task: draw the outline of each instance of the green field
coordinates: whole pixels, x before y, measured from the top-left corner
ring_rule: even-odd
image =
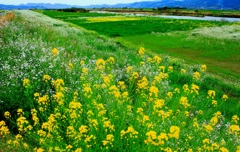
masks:
[[[210,66],[198,61],[190,60],[191,56],[186,51],[198,53],[204,61],[204,56],[199,53],[204,48],[216,49],[215,42],[216,38],[205,38],[201,36],[205,31],[197,26],[211,26],[219,28],[229,23],[195,22],[196,30],[192,30],[190,26],[184,25],[173,28],[167,32],[154,32],[139,28],[142,34],[127,34],[123,36],[111,37],[87,30],[72,23],[62,22],[63,18],[74,20],[69,16],[76,15],[68,12],[68,17],[63,15],[61,19],[54,19],[40,13],[27,10],[15,10],[14,13],[7,13],[3,18],[6,24],[1,25],[0,32],[0,90],[0,151],[40,152],[47,151],[59,151],[90,152],[101,151],[108,152],[117,151],[122,152],[189,151],[240,151],[239,134],[239,112],[240,86],[235,79],[223,79],[217,74],[224,74],[219,72],[215,75],[207,73]],[[152,28],[151,24],[145,24],[141,21],[149,22],[150,18],[145,18],[118,16],[96,17],[97,14],[84,14],[91,17],[85,18],[83,14],[80,18],[73,17],[82,24],[99,24],[105,21],[116,24],[117,22],[130,24],[139,23]],[[213,63],[224,58],[225,52],[217,57],[214,51],[212,55],[205,53],[207,58],[212,59]],[[172,25],[174,20],[156,19],[159,24],[163,22],[162,28]],[[235,40],[223,39],[221,43],[228,43],[234,50]],[[168,53],[168,46],[176,49]],[[195,42],[204,46],[195,46]],[[129,30],[125,33],[135,33]],[[221,68],[220,65],[211,68]],[[187,62],[181,60],[187,58]]]
[[[239,53],[240,47],[238,34],[237,39],[220,39],[217,37],[210,37],[203,35],[194,35],[193,30],[198,28],[209,27],[217,27],[231,25],[239,25],[239,23],[220,22],[214,21],[208,21],[167,19],[152,17],[136,17],[138,20],[126,21],[108,21],[106,17],[102,17],[100,22],[90,22],[87,16],[95,16],[95,13],[87,15],[83,18],[84,14],[78,15],[80,16],[69,17],[67,13],[51,11],[43,11],[44,14],[54,18],[60,18],[66,21],[85,28],[116,39],[118,41],[123,44],[131,45],[134,47],[138,47],[143,46],[147,49],[151,50],[151,52],[165,54],[181,58],[191,63],[204,63],[208,65],[210,71],[218,74],[224,77],[232,76],[236,78],[240,78],[240,66]],[[239,34],[238,26],[236,26],[235,30],[229,32]],[[113,15],[111,14],[103,14],[106,15]]]

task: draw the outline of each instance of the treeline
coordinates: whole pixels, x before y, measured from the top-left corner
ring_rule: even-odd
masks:
[[[54,9],[54,10],[62,12],[77,12],[86,13],[90,11],[88,10],[83,8],[79,8],[73,7],[71,8],[58,9]],[[52,8],[51,10],[53,10]]]

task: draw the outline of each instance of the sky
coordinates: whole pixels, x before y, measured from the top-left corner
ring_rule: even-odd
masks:
[[[129,3],[141,1],[152,1],[150,0],[110,0],[106,1],[100,0],[0,0],[0,4],[4,4],[9,5],[9,4],[14,5],[24,4],[31,3],[53,3],[51,4],[58,3],[64,4],[77,5],[84,6],[88,5],[97,4],[110,4],[125,3]]]

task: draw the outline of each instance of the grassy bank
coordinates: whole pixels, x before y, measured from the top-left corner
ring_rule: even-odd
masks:
[[[215,87],[208,83],[215,78],[207,76],[207,65],[184,65],[181,60],[167,56],[152,55],[143,48],[137,48],[131,49],[114,42],[107,38],[81,29],[32,11],[16,11],[16,19],[1,27],[0,31],[2,35],[0,41],[1,45],[0,66],[1,74],[0,101],[0,135],[5,143],[4,148],[8,150],[29,151],[131,151],[195,151],[200,150],[235,151],[239,150],[239,105],[238,97],[232,97],[218,88],[218,82],[214,81]],[[9,131],[15,135],[12,139],[5,139],[5,136],[9,135]]]

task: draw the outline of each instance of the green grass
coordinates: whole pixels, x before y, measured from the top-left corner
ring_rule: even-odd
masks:
[[[187,20],[165,19],[150,17],[140,17],[140,20],[134,21],[127,21],[105,22],[90,23],[85,19],[76,19],[74,16],[73,18],[64,19],[66,21],[85,28],[86,29],[98,32],[99,34],[106,35],[110,37],[118,37],[117,40],[122,39],[121,43],[125,43],[122,41],[128,41],[133,44],[138,44],[138,46],[144,46],[149,49],[153,52],[166,54],[185,59],[187,61],[195,63],[205,63],[208,65],[211,72],[219,73],[224,77],[228,77],[228,75],[238,78],[240,74],[239,67],[240,62],[239,57],[239,53],[238,51],[240,47],[237,40],[220,40],[215,38],[211,38],[202,36],[193,36],[189,34],[191,30],[198,28],[207,27],[211,27],[236,24],[235,23],[221,22],[207,21]],[[48,10],[43,12],[51,17],[57,17],[52,14],[48,14]],[[188,31],[184,33],[176,33],[170,34],[175,31]],[[161,35],[160,33],[170,33]],[[64,18],[64,13],[62,13],[62,17]],[[150,34],[152,33],[158,33],[160,34]]]
[[[46,17],[34,11],[16,11],[16,19],[0,29],[1,36],[0,61],[0,81],[2,86],[0,90],[0,149],[11,151],[77,151],[127,151],[131,152],[142,151],[165,151],[169,150],[184,151],[189,150],[196,151],[200,149],[207,151],[210,147],[217,151],[227,149],[235,152],[239,146],[238,137],[239,97],[238,87],[232,86],[236,92],[232,93],[228,92],[230,84],[226,84],[213,77],[209,76],[201,64],[185,65],[182,60],[165,55],[159,55],[148,53],[142,48],[132,48],[116,43],[110,39],[91,32],[87,32],[78,28],[70,26],[66,23]],[[2,136],[9,133],[8,128],[13,134],[10,140]],[[25,143],[31,146],[23,150]]]
[[[178,32],[171,34],[152,34],[132,36],[125,36],[117,39],[121,42],[127,41],[133,44],[138,44],[135,46],[144,46],[152,51],[156,53],[166,54],[172,56],[184,59],[190,63],[204,63],[208,65],[210,72],[221,74],[225,77],[230,76],[237,77],[239,80],[240,76],[240,72],[239,68],[240,60],[239,51],[240,45],[237,40],[224,40],[215,38],[211,38],[200,36],[195,36],[191,35],[187,32]]]
[[[78,17],[76,18],[85,17],[92,17],[107,16],[116,16],[115,14],[105,13],[84,13],[78,12],[80,13],[76,12],[67,12],[51,11],[39,11],[48,16],[54,17],[52,18],[64,19],[73,18]]]

